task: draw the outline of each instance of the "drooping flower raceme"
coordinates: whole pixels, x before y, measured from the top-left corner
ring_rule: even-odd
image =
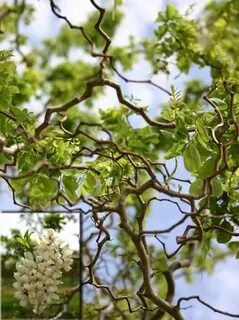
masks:
[[[36,234],[32,234],[31,238],[35,246],[33,252],[25,252],[23,257],[16,263],[17,272],[13,273],[16,281],[13,285],[17,290],[14,296],[19,299],[21,306],[26,306],[31,303],[34,307],[33,311],[37,314],[41,314],[48,304],[55,300],[59,299],[59,290],[58,286],[63,283],[59,279],[62,275],[62,270],[69,271],[73,262],[72,255],[73,252],[56,231],[52,229],[45,229],[45,232],[42,237],[38,237]]]

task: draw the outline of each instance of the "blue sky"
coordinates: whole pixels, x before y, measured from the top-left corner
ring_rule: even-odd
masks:
[[[239,280],[238,261],[234,260],[221,263],[217,266],[214,275],[210,276],[204,274],[200,274],[195,277],[195,282],[191,287],[181,279],[177,280],[177,297],[182,296],[186,296],[194,294],[199,295],[214,306],[221,309],[236,313],[239,313],[239,293],[238,286]],[[126,18],[117,33],[112,44],[121,45],[127,43],[128,36],[132,34],[137,38],[149,35],[152,31],[152,26],[151,22],[155,20],[158,10],[162,9],[170,1],[140,0],[124,0],[123,8],[125,12]],[[30,0],[37,9],[36,16],[36,20],[31,26],[26,28],[26,32],[30,37],[31,41],[34,46],[38,46],[42,38],[56,34],[58,29],[63,24],[51,15],[47,1],[36,1]],[[126,94],[132,94],[143,101],[143,103],[150,106],[149,109],[150,115],[156,115],[159,111],[158,107],[160,103],[167,101],[167,95],[150,87],[138,85],[124,84],[124,89]],[[70,19],[74,23],[80,23],[87,20],[88,14],[93,10],[89,0],[82,0],[80,8],[78,6],[79,0],[63,1],[63,0],[58,2],[63,11]],[[184,75],[176,79],[173,78],[178,74],[176,68],[172,65],[170,78],[162,74],[155,77],[156,82],[168,89],[173,82],[179,89],[183,87],[183,83],[191,77],[196,77],[210,82],[208,70],[203,70],[193,67],[188,77]],[[200,320],[208,319],[213,320],[222,320],[227,318],[227,317],[214,313],[196,302],[191,301],[183,303],[185,307],[191,305],[196,307],[184,310],[185,319]],[[11,214],[8,216],[1,214],[1,229],[2,234],[8,234],[11,227],[19,227],[24,229],[24,226],[19,223],[16,216]],[[17,208],[12,203],[10,195],[6,188],[0,185],[1,192],[0,195],[0,210],[16,210]],[[144,61],[140,61],[132,72],[129,73],[130,77],[137,79],[147,79],[149,72],[148,64]],[[196,16],[207,1],[175,0],[171,2],[176,4],[183,13],[189,5],[195,2],[195,10],[192,17]],[[100,107],[105,106],[113,106],[117,101],[114,92],[108,88],[105,95],[99,99],[98,104]],[[165,205],[162,210],[162,222],[161,227],[168,225],[175,219],[176,210],[170,208],[170,214],[168,213],[169,207]],[[152,217],[149,223],[149,227],[157,224],[159,218],[157,213],[159,208],[155,203]],[[66,232],[77,232],[74,225],[71,223]],[[186,174],[181,165],[178,172],[181,177]],[[170,239],[168,243],[169,248],[173,247],[174,243]],[[107,4],[114,1],[103,1]],[[71,239],[71,244],[75,241]]]

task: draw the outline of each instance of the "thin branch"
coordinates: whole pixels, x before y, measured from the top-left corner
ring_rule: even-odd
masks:
[[[176,307],[178,310],[180,307],[180,303],[181,305],[182,301],[187,301],[195,299],[199,301],[199,302],[213,311],[217,313],[222,314],[229,317],[235,318],[239,318],[239,314],[234,314],[224,311],[218,309],[214,307],[207,303],[198,296],[191,296],[187,297],[183,297],[178,300]]]

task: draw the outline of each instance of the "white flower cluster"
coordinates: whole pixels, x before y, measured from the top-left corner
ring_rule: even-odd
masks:
[[[56,231],[52,229],[46,229],[44,235],[38,238],[37,236],[33,234],[35,247],[33,253],[29,252],[25,252],[23,257],[21,257],[19,262],[16,263],[17,272],[14,273],[14,276],[17,281],[13,285],[17,290],[14,296],[19,299],[21,306],[26,306],[28,303],[33,305],[34,307],[33,311],[37,314],[41,314],[45,307],[54,300],[59,299],[59,292],[58,285],[62,284],[62,281],[58,280],[62,275],[62,270],[69,271],[73,262],[72,257],[72,251]]]

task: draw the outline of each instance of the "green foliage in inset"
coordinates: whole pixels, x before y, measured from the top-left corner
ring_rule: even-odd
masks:
[[[31,235],[32,233],[27,230],[24,235],[16,235],[14,238],[13,248],[14,250],[14,254],[20,256],[18,257],[24,256],[24,252],[29,252],[27,251],[33,252],[35,246],[31,239]]]
[[[65,217],[59,214],[50,214],[45,216],[44,215],[43,223],[43,227],[47,229],[53,229],[59,232],[63,227],[66,224]]]

